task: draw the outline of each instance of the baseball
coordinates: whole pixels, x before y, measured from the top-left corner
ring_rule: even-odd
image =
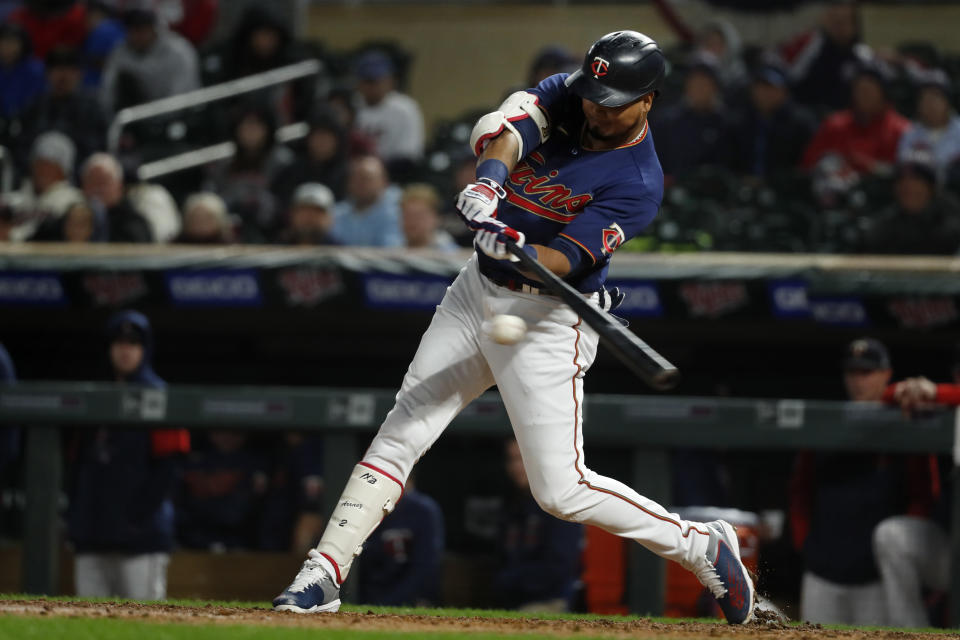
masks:
[[[491,322],[490,331],[490,336],[492,340],[500,344],[507,345],[511,345],[515,344],[524,338],[527,330],[526,322],[521,318],[517,316],[504,314],[494,316]]]

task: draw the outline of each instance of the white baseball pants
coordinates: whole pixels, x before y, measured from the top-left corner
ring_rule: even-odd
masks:
[[[533,496],[544,510],[561,519],[594,525],[620,536],[632,538],[661,557],[678,562],[689,569],[702,563],[708,547],[708,531],[698,523],[685,521],[618,481],[598,475],[585,466],[582,431],[583,377],[596,356],[597,334],[556,297],[515,292],[493,284],[480,274],[475,256],[464,267],[438,307],[404,379],[394,406],[364,456],[364,461],[405,481],[414,465],[461,410],[492,385],[497,384],[518,442]],[[487,336],[483,326],[499,313],[522,317],[529,327],[525,339],[514,345],[498,345]]]
[[[899,627],[930,627],[930,622],[922,592],[924,588],[947,592],[950,586],[950,547],[948,537],[942,528],[931,520],[913,516],[896,516],[884,520],[874,528],[873,545],[876,562],[881,574],[887,617],[886,624]]]
[[[77,597],[117,597],[141,600],[162,600],[166,599],[167,583],[167,570],[170,558],[169,554],[160,552],[141,554],[101,553],[83,553],[75,555],[75,585]]]

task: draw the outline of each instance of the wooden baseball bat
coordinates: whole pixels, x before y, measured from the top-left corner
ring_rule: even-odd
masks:
[[[590,304],[585,296],[529,255],[513,241],[506,239],[507,249],[520,260],[521,265],[528,271],[536,275],[546,288],[559,297],[579,315],[585,322],[596,330],[600,339],[624,365],[650,386],[659,390],[667,390],[676,386],[679,381],[680,373],[676,367],[608,313]]]

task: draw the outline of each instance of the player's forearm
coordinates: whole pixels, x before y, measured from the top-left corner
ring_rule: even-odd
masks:
[[[508,131],[503,131],[489,143],[480,155],[478,159],[478,167],[486,160],[497,160],[503,163],[506,167],[508,172],[513,170],[517,162],[517,157],[519,150],[519,143],[515,135]]]

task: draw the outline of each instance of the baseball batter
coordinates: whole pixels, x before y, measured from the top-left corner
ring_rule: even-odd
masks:
[[[643,230],[657,214],[663,194],[663,179],[647,118],[665,74],[665,60],[656,42],[632,30],[608,34],[592,45],[576,73],[550,76],[535,88],[511,94],[497,110],[478,119],[470,140],[478,157],[476,180],[459,195],[458,210],[475,237],[476,252],[447,291],[423,337],[390,413],[349,479],[322,538],[290,586],[273,601],[276,609],[307,613],[339,610],[339,588],[368,536],[402,496],[404,481],[417,461],[463,408],[491,386],[497,385],[512,424],[535,499],[544,510],[562,519],[594,525],[632,540],[693,572],[717,599],[729,623],[746,623],[752,618],[756,591],[740,559],[736,532],[727,522],[698,523],[684,520],[616,480],[600,476],[586,467],[582,435],[583,379],[597,352],[597,334],[566,305],[540,288],[540,282],[517,270],[503,242],[509,238],[604,309],[617,305],[620,296],[603,288],[611,256],[620,245]],[[521,317],[529,328],[521,341],[511,345],[496,343],[488,333],[491,319],[503,314]]]

